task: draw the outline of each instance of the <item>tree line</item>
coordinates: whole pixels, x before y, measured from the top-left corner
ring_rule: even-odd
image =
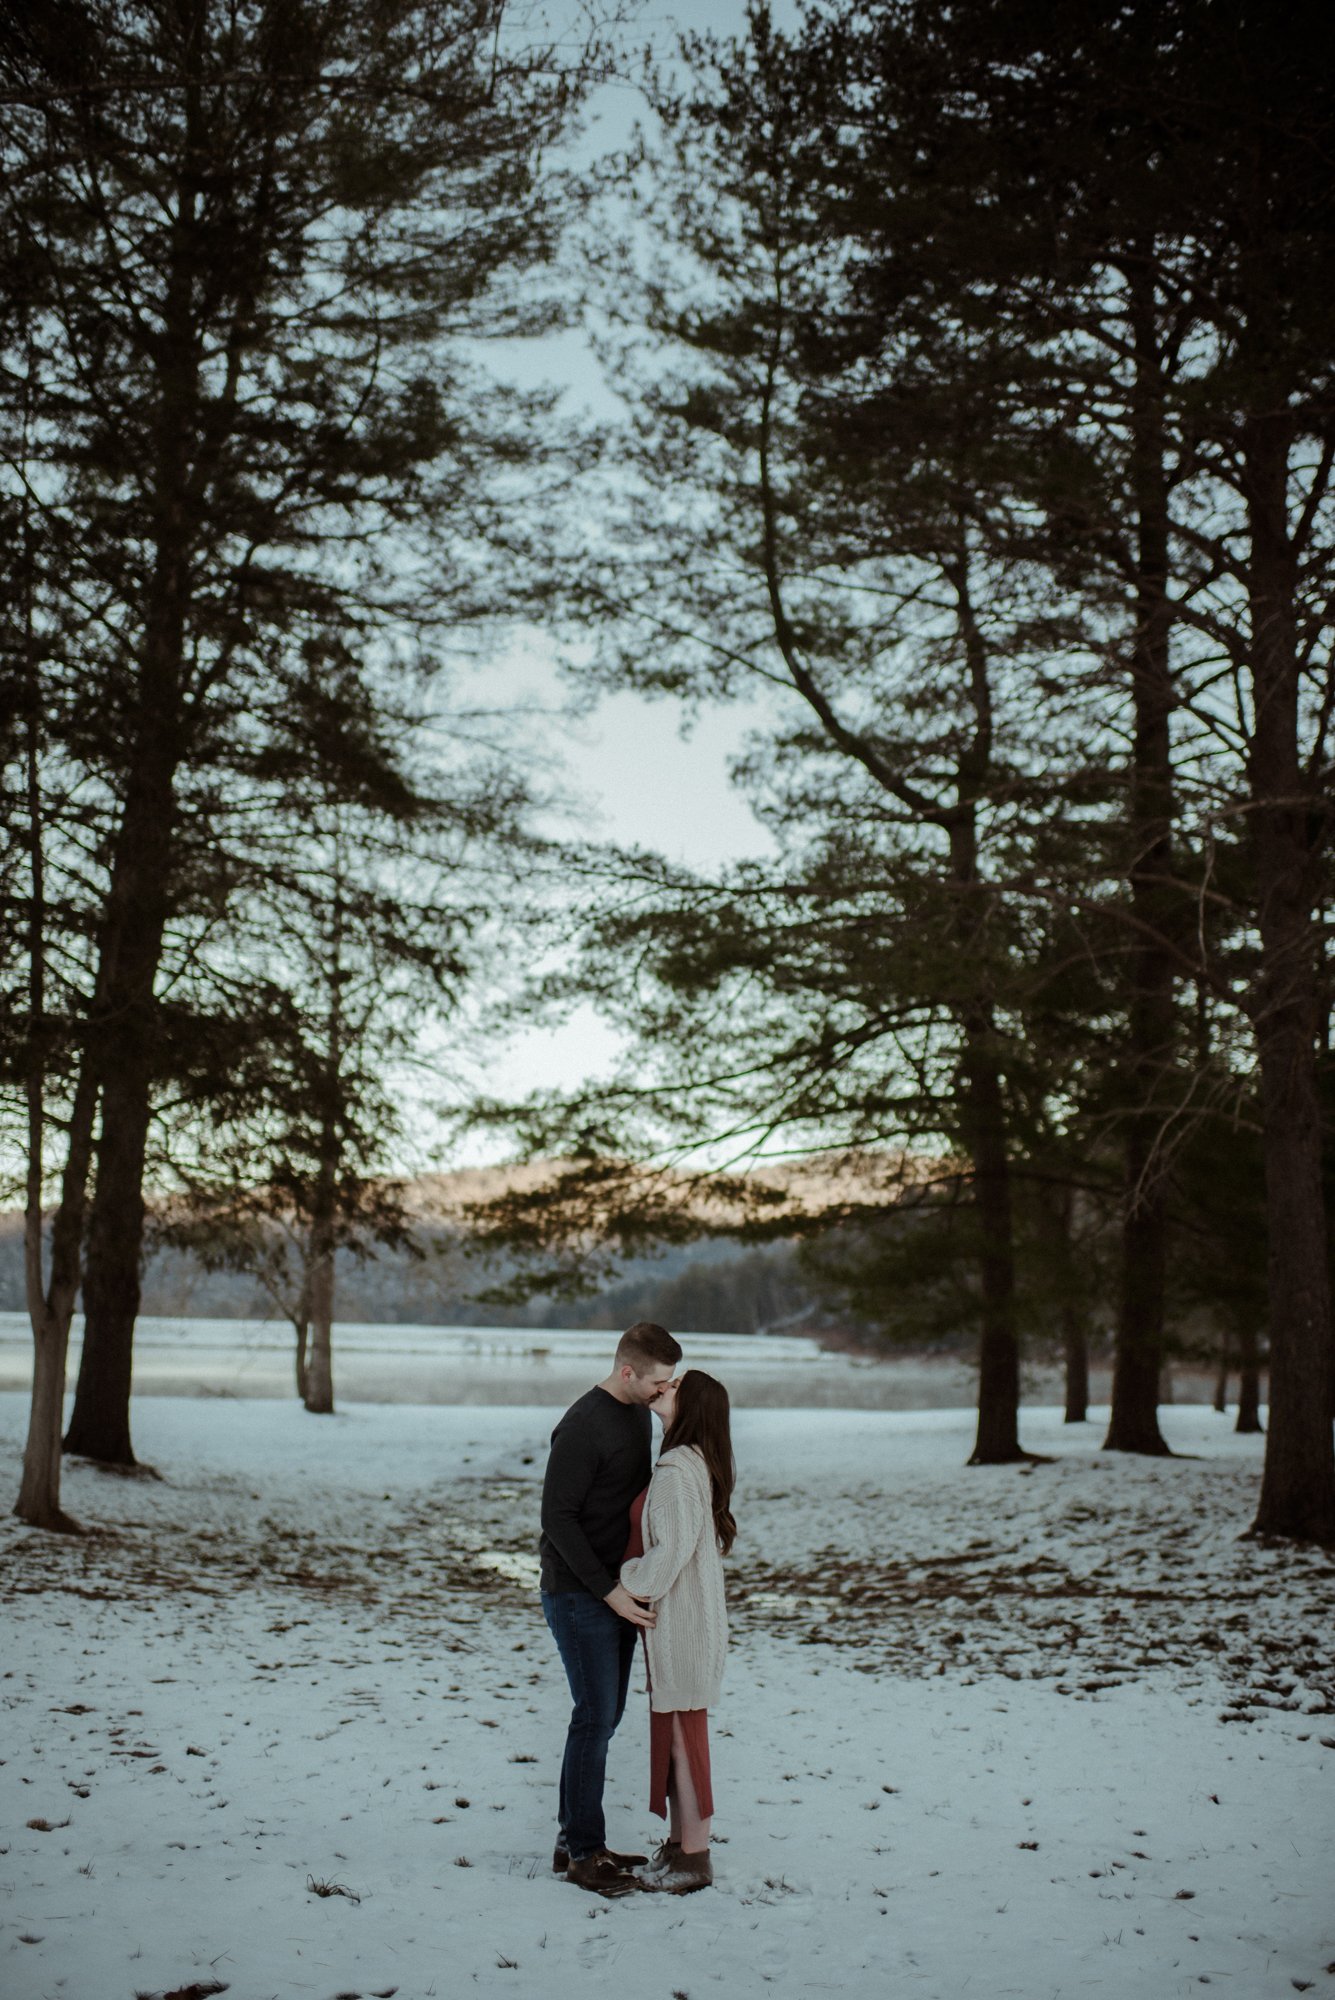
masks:
[[[1046,1314],[1076,1368],[1095,1291],[1117,1301],[1111,1449],[1160,1453],[1159,1374],[1174,1316],[1203,1305],[1271,1375],[1259,1531],[1335,1543],[1335,1395],[1327,1211],[1335,297],[1331,28],[1193,0],[1035,14],[1014,0],[822,0],[789,32],[757,6],[735,39],[695,38],[648,84],[649,134],[586,175],[560,153],[606,53],[542,43],[498,0],[70,1],[4,22],[0,318],[5,808],[2,1081],[26,1196],[25,1279],[37,1364],[19,1513],[57,1526],[66,1343],[81,1289],[86,1336],[67,1449],[130,1463],[130,1372],[148,1186],[172,1188],[179,1236],[241,1266],[269,1257],[295,1302],[307,1405],[326,1409],[338,1251],[408,1240],[398,1161],[415,1086],[494,965],[494,914],[553,883],[572,953],[533,999],[594,995],[625,1033],[623,1073],[598,1088],[475,1113],[577,1166],[486,1215],[497,1244],[582,1276],[589,1248],[687,1240],[703,1226],[680,1190],[758,1153],[847,1155],[860,1181],[798,1205],[731,1175],[751,1238],[808,1236],[827,1281],[873,1320],[899,1298],[978,1331],[980,1463],[1019,1458],[1021,1321]],[[564,638],[574,679],[698,705],[759,690],[757,729],[738,770],[770,843],[766,857],[712,872],[536,836],[532,774],[450,669],[519,619]],[[587,301],[625,417],[595,427],[486,370],[495,342],[547,332]]]

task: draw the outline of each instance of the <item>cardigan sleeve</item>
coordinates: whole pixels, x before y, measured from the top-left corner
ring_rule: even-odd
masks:
[[[646,1512],[652,1542],[646,1541],[645,1555],[623,1562],[620,1582],[634,1596],[656,1602],[665,1596],[693,1555],[706,1519],[707,1506],[699,1484],[690,1472],[669,1460],[660,1462],[653,1476]]]

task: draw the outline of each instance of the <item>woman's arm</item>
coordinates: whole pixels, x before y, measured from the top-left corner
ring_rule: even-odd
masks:
[[[665,1596],[690,1559],[704,1524],[707,1506],[695,1477],[669,1460],[656,1467],[645,1512],[653,1539],[642,1556],[622,1563],[621,1582],[632,1596],[656,1601]]]

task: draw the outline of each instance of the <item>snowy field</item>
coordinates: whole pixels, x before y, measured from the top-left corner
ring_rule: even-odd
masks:
[[[522,2000],[790,1995],[1166,2000],[1208,1987],[1243,2000],[1335,1991],[1335,1563],[1317,1553],[1240,1542],[1254,1506],[1262,1445],[1205,1409],[1164,1412],[1179,1459],[1146,1463],[1100,1456],[1101,1419],[1067,1430],[1052,1411],[1026,1411],[1025,1438],[1054,1464],[967,1471],[968,1413],[745,1409],[738,1419],[740,1545],[729,1568],[735,1644],[715,1729],[717,1888],[691,1898],[590,1899],[549,1875],[557,1769],[568,1699],[533,1589],[536,1498],[553,1408],[349,1404],[329,1420],[285,1402],[154,1395],[136,1405],[136,1444],[161,1481],[66,1468],[66,1504],[96,1532],[71,1541],[0,1525],[4,1639],[0,1676],[0,1992],[6,2000],[108,2000],[225,1988],[233,2000],[499,1994]],[[608,1827],[617,1845],[648,1841],[646,1722],[638,1690],[612,1751]],[[0,1395],[0,1478],[16,1491],[26,1398]]]

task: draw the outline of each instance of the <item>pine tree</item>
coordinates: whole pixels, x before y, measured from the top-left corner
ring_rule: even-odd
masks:
[[[37,379],[11,344],[9,382],[32,402],[41,510],[64,540],[66,563],[48,572],[59,605],[86,609],[79,647],[66,664],[85,696],[64,718],[60,745],[102,789],[93,866],[103,879],[79,1085],[100,1111],[85,1283],[88,1327],[69,1448],[128,1463],[130,1361],[154,1091],[171,1058],[161,996],[164,956],[187,924],[214,822],[231,803],[253,803],[286,739],[267,725],[314,689],[333,632],[346,653],[405,681],[429,670],[442,634],[518,601],[532,524],[517,518],[504,483],[537,449],[536,404],[484,380],[475,361],[478,339],[550,325],[551,297],[524,280],[547,257],[562,219],[554,182],[538,165],[579,95],[576,78],[547,48],[526,46],[502,10],[434,0],[307,5],[186,0],[168,9],[105,3],[46,7],[12,23],[4,44],[6,276],[44,361]],[[86,1176],[77,1167],[56,1218],[57,1241],[78,1246]],[[343,773],[346,797],[357,798],[356,760]]]
[[[615,992],[617,957],[639,967],[641,1007],[624,1003],[654,1079],[604,1098],[612,1150],[627,1151],[636,1108],[652,1102],[666,1136],[838,1147],[897,1161],[907,1139],[938,1160],[942,1185],[969,1205],[980,1342],[979,1462],[1019,1458],[1012,1081],[1027,1061],[1023,1010],[1036,996],[1038,933],[1010,886],[1059,848],[1051,753],[1070,748],[1071,712],[1040,742],[1021,723],[1053,651],[1080,653],[1081,628],[1007,522],[1006,441],[998,453],[992,399],[1024,356],[960,311],[937,313],[928,275],[871,304],[860,293],[861,245],[830,211],[826,182],[839,64],[809,60],[757,14],[746,46],[694,46],[695,82],[659,103],[676,151],[643,171],[667,182],[654,212],[663,254],[640,294],[623,387],[639,413],[639,430],[615,443],[614,521],[584,584],[606,680],[700,699],[759,683],[784,690],[778,728],[747,760],[747,777],[780,858],[706,884],[646,866],[590,942],[587,990]],[[637,296],[628,272],[613,271],[619,313]],[[597,1111],[581,1103],[571,1109],[566,1138]],[[653,343],[636,368],[641,329]]]

